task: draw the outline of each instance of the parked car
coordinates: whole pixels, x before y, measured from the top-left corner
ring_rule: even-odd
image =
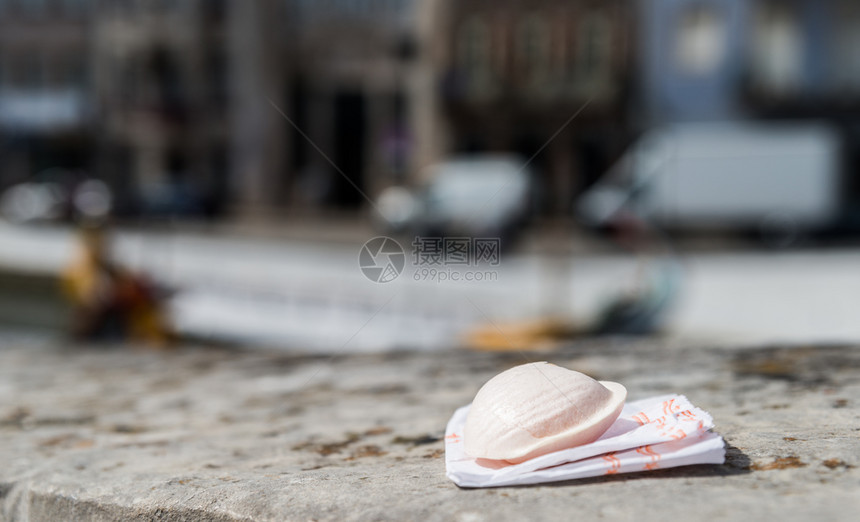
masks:
[[[532,206],[532,188],[531,173],[519,157],[505,155],[481,155],[455,158],[431,167],[423,175],[424,183],[415,190],[399,186],[389,188],[380,195],[377,205],[382,215],[381,224],[387,232],[412,234],[431,237],[501,237],[503,246],[513,241],[518,231],[527,219]]]
[[[67,221],[77,219],[102,219],[111,212],[113,204],[113,195],[108,186],[100,180],[88,177],[85,172],[60,168],[50,168],[37,173],[27,181],[10,186],[0,196],[0,216],[10,221],[19,223],[55,221]]]

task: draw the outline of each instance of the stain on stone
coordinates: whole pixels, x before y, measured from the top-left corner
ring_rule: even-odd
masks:
[[[843,398],[839,398],[841,399],[837,399],[832,402],[832,407],[835,408],[844,408],[848,406],[848,400]]]
[[[122,467],[125,465],[124,462],[120,461],[118,462],[117,462],[112,465],[106,466],[102,468],[101,469],[102,472],[108,472]]]
[[[786,441],[791,442],[799,440],[798,438],[787,436],[788,437],[783,437],[783,440]]]
[[[26,419],[26,424],[31,424],[34,426],[53,426],[76,425],[81,425],[93,423],[95,420],[95,416],[91,415],[71,415],[69,416],[50,416],[33,418],[31,417]]]
[[[32,414],[30,410],[24,407],[17,407],[6,415],[0,418],[0,426],[13,426],[22,427],[23,421]]]
[[[201,373],[205,373],[211,370],[216,366],[217,362],[207,359],[200,359],[202,360],[195,361],[191,363],[191,368],[196,371]]]
[[[758,471],[775,470],[780,470],[804,467],[808,465],[795,456],[789,456],[787,457],[777,457],[774,461],[766,463],[758,462],[752,465],[751,469]]]
[[[300,405],[291,405],[284,413],[288,416],[297,416],[305,412],[306,408]]]
[[[823,460],[822,464],[826,467],[832,470],[839,468],[851,469],[856,466],[851,465],[840,459],[834,458]]]
[[[125,424],[117,424],[111,427],[111,431],[118,433],[134,434],[139,433],[145,432],[147,429],[141,426]]]
[[[741,375],[758,376],[773,379],[781,379],[790,380],[794,378],[795,367],[793,362],[782,360],[758,360],[751,357],[739,358],[735,365],[735,372]]]
[[[70,435],[62,435],[44,439],[37,444],[42,447],[52,447],[60,445],[65,442],[74,437]]]
[[[828,346],[790,347],[777,346],[737,351],[733,358],[731,368],[737,376],[744,378],[757,378],[783,381],[809,388],[818,388],[824,386],[837,387],[838,380],[833,369],[848,370],[860,368],[860,358],[853,346]]]
[[[41,440],[38,445],[42,447],[55,447],[59,446],[66,447],[89,447],[87,446],[81,446],[81,443],[88,442],[85,440],[81,440],[76,434],[64,434]],[[89,446],[92,446],[92,441],[89,439]]]
[[[271,403],[271,398],[267,397],[253,396],[246,398],[243,402],[243,407],[248,408],[257,408],[266,406]]]
[[[418,436],[412,437],[398,436],[393,438],[391,442],[394,444],[400,444],[416,446],[420,445],[431,444],[442,439],[439,437],[435,437],[429,434]]]
[[[165,447],[169,445],[170,441],[162,439],[163,440],[156,440],[141,442],[136,442],[118,445],[117,447],[122,448],[133,448],[156,447]]]
[[[366,430],[364,433],[365,436],[370,436],[383,435],[388,434],[392,432],[392,428],[385,426],[376,427]]]
[[[299,451],[306,450],[315,452],[322,456],[326,456],[341,452],[341,451],[351,444],[360,440],[361,436],[355,433],[347,433],[345,439],[341,441],[326,443],[317,443],[313,441],[308,441],[296,445],[291,448],[295,451]]]
[[[428,459],[434,458],[438,458],[444,456],[445,452],[443,449],[436,449],[431,452],[424,455],[421,457]]]
[[[362,390],[366,393],[377,395],[400,395],[408,393],[410,391],[407,386],[400,384],[392,384],[390,385],[383,385],[375,386]]]
[[[365,445],[359,447],[352,451],[350,456],[344,459],[346,461],[350,461],[355,460],[359,458],[372,457],[377,457],[387,455],[387,452],[382,450],[379,446],[375,445]]]

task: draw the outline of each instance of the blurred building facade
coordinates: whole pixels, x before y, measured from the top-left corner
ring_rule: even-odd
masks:
[[[643,129],[676,122],[733,120],[822,121],[838,130],[843,140],[841,194],[843,220],[852,221],[851,226],[860,225],[860,4],[852,0],[699,0],[692,2],[680,0],[641,0],[637,6],[636,73],[638,80],[633,102],[636,108],[635,127]]]
[[[109,182],[119,197],[120,207],[146,213],[203,214],[216,211],[218,200],[227,197],[229,127],[226,53],[228,44],[224,3],[184,0],[175,2],[93,2],[91,6],[91,46],[92,92],[97,100],[93,126],[96,155],[92,167],[96,174]]]
[[[637,97],[644,121],[649,125],[678,121],[780,116],[785,117],[828,117],[852,113],[860,97],[860,5],[851,0],[798,0],[789,2],[776,0],[642,0],[638,5],[637,53],[639,84]]]
[[[541,179],[535,180],[544,197],[542,207],[547,214],[562,214],[570,211],[574,195],[606,169],[627,144],[628,101],[631,84],[628,34],[632,33],[628,1],[559,0],[521,1],[460,0],[450,2],[441,33],[446,45],[442,59],[442,109],[451,137],[448,153],[477,153],[489,151],[515,151],[526,160],[530,159]]]
[[[347,1],[262,0],[251,2],[216,0],[145,1],[141,0],[0,0],[0,190],[49,167],[78,168],[107,181],[116,193],[120,211],[149,214],[214,214],[226,209],[253,214],[325,207],[354,209],[364,204],[361,192],[369,194],[405,179],[409,158],[408,87],[415,32],[414,0],[353,2]]]
[[[220,0],[0,0],[0,189],[50,167],[84,170],[109,182],[123,209],[133,213],[189,214],[306,212],[317,209],[367,209],[362,193],[372,198],[387,186],[420,182],[422,168],[456,154],[504,151],[531,158],[546,215],[569,213],[574,196],[605,172],[637,133],[651,127],[678,121],[750,118],[825,119],[839,126],[847,138],[846,156],[852,173],[860,167],[860,7],[852,0],[495,0],[258,0],[253,2]],[[860,183],[847,182],[860,197]]]
[[[30,174],[60,165],[70,168],[82,168],[88,165],[91,156],[90,127],[92,120],[94,98],[91,89],[91,62],[89,58],[92,42],[91,21],[85,1],[43,2],[14,2],[10,0],[0,0],[0,187],[12,182],[26,179]]]
[[[224,2],[192,0],[165,2],[86,0],[0,0],[0,189],[50,169],[78,170],[77,178],[98,177],[110,184],[121,212],[187,214],[210,214],[227,196],[227,74]]]
[[[283,102],[292,123],[289,128],[291,155],[288,167],[292,172],[294,204],[309,207],[325,206],[356,208],[366,204],[362,192],[371,197],[387,186],[405,181],[414,137],[411,127],[410,101],[415,97],[412,87],[416,58],[417,2],[413,0],[315,2],[311,0],[292,0],[290,13],[291,25],[295,30],[290,39],[288,55],[293,67],[288,84],[290,92]]]

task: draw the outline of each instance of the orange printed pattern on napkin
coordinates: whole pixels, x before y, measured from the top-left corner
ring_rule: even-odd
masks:
[[[650,423],[651,421],[647,415],[642,411],[640,411],[640,412],[634,415],[633,418],[640,426]]]
[[[666,415],[670,415],[680,410],[681,406],[675,403],[675,398],[663,402],[663,411]]]
[[[615,456],[616,452],[611,452],[601,457],[608,462],[608,470],[604,473],[608,475],[615,474],[619,471],[621,464],[620,460]]]
[[[659,468],[659,462],[661,455],[653,449],[651,445],[646,445],[636,449],[636,452],[649,457],[652,460],[644,465],[644,470],[651,470]]]

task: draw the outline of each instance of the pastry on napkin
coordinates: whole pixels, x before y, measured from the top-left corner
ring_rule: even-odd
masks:
[[[455,411],[447,426],[445,438],[447,476],[460,487],[488,487],[522,485],[561,481],[612,474],[644,471],[696,464],[722,464],[725,458],[724,440],[712,431],[713,419],[707,412],[696,407],[683,395],[664,395],[625,403],[617,414],[612,411],[623,387],[614,383],[601,383],[581,374],[546,363],[531,363],[504,372],[487,383],[474,402]],[[581,434],[590,426],[600,424],[601,419],[609,427],[598,436],[594,434],[583,442]],[[555,440],[566,437],[574,444],[559,449],[553,444],[545,445],[546,453],[537,440],[544,438]],[[536,399],[541,392],[545,395],[546,408]],[[605,394],[595,385],[608,386],[609,394]],[[473,412],[467,429],[467,420],[473,407],[481,410]],[[465,436],[471,437],[468,454]],[[505,443],[493,443],[493,438],[504,439]],[[520,383],[528,390],[517,389]],[[605,418],[615,419],[609,424]],[[509,437],[504,427],[512,433]]]

